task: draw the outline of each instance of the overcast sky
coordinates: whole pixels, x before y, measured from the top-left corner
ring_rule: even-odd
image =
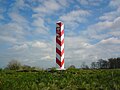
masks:
[[[14,60],[12,59],[18,60],[23,64],[34,66],[37,66],[43,68],[53,67],[56,66],[55,61],[56,58],[55,53],[56,43],[55,45],[56,22],[58,21],[62,21],[65,25],[65,67],[67,67],[71,65],[75,65],[76,67],[80,67],[80,65],[84,62],[86,62],[86,64],[90,64],[92,62],[102,58],[102,59],[106,59],[114,57],[119,57],[120,55],[120,0],[0,0],[0,67],[5,67],[8,63],[9,61]]]

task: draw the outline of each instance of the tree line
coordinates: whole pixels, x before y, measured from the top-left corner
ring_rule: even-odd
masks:
[[[94,69],[115,69],[120,68],[120,57],[116,58],[110,58],[107,60],[100,59],[96,62],[92,62],[91,64],[91,68]]]
[[[94,62],[92,62],[90,66],[86,65],[85,61],[83,64],[82,62],[81,69],[116,69],[120,68],[120,57],[117,58],[109,58],[108,60],[100,59],[98,61]],[[16,70],[29,71],[34,71],[38,69],[41,69],[37,67],[32,67],[28,65],[23,65],[17,60],[11,60],[4,69],[12,70]],[[72,65],[67,68],[77,68],[73,65]]]

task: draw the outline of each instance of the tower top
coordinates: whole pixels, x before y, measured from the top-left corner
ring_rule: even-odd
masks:
[[[58,21],[57,23],[64,23],[62,21]]]
[[[57,24],[61,27],[63,24],[63,22],[61,21],[59,21],[55,24]]]

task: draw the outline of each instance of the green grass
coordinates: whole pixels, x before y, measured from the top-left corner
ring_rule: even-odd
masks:
[[[7,71],[1,70],[0,73],[0,90],[120,90],[120,70],[86,70],[72,69],[68,69],[70,70],[62,71],[54,71],[54,70],[51,72],[44,71],[34,72],[25,72]]]

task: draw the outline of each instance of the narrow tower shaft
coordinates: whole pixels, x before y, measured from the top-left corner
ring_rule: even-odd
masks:
[[[59,22],[56,23],[56,64],[58,69],[64,69],[64,24],[63,23],[59,21]]]

